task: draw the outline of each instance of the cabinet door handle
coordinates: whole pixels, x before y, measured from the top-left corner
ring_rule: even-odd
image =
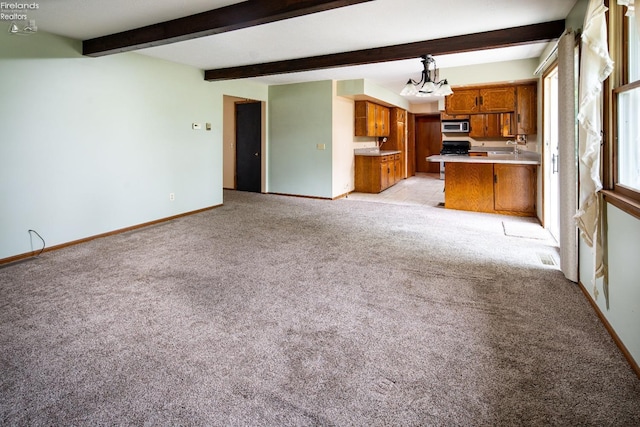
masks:
[[[498,180],[497,174],[494,174],[494,183],[497,184]]]
[[[480,96],[480,105],[484,104],[483,103],[483,98],[484,97]]]

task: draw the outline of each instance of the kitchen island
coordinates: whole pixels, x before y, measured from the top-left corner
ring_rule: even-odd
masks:
[[[540,164],[540,157],[538,153],[524,151],[517,154],[511,151],[483,151],[479,153],[469,152],[473,155],[438,155],[426,157],[429,162],[444,162],[445,194],[445,208],[462,210],[523,216],[536,216],[536,201],[537,169]]]

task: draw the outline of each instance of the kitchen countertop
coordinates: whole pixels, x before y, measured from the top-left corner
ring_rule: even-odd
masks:
[[[427,161],[432,162],[446,162],[469,163],[492,163],[515,164],[527,164],[540,165],[540,155],[537,153],[529,151],[523,151],[516,155],[512,152],[496,151],[488,151],[486,156],[451,155],[433,155],[426,158]]]
[[[360,149],[354,149],[354,154],[357,156],[382,156],[401,153],[401,151],[399,150],[381,150],[374,148],[364,148]]]

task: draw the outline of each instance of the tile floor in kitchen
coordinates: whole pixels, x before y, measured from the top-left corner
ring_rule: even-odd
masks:
[[[418,205],[437,206],[444,202],[444,181],[439,179],[439,173],[417,173],[416,176],[410,177],[399,182],[393,186],[380,193],[376,194],[354,192],[349,194],[347,198],[353,200],[359,200],[410,205]]]

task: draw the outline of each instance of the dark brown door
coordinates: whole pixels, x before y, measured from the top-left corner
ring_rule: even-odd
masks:
[[[441,123],[439,115],[427,115],[425,116],[416,116],[415,123],[416,147],[416,172],[439,173],[439,162],[429,162],[425,159],[430,156],[439,154],[442,148],[442,144]]]
[[[261,192],[261,102],[251,102],[249,103],[236,103],[236,189],[240,191]]]

